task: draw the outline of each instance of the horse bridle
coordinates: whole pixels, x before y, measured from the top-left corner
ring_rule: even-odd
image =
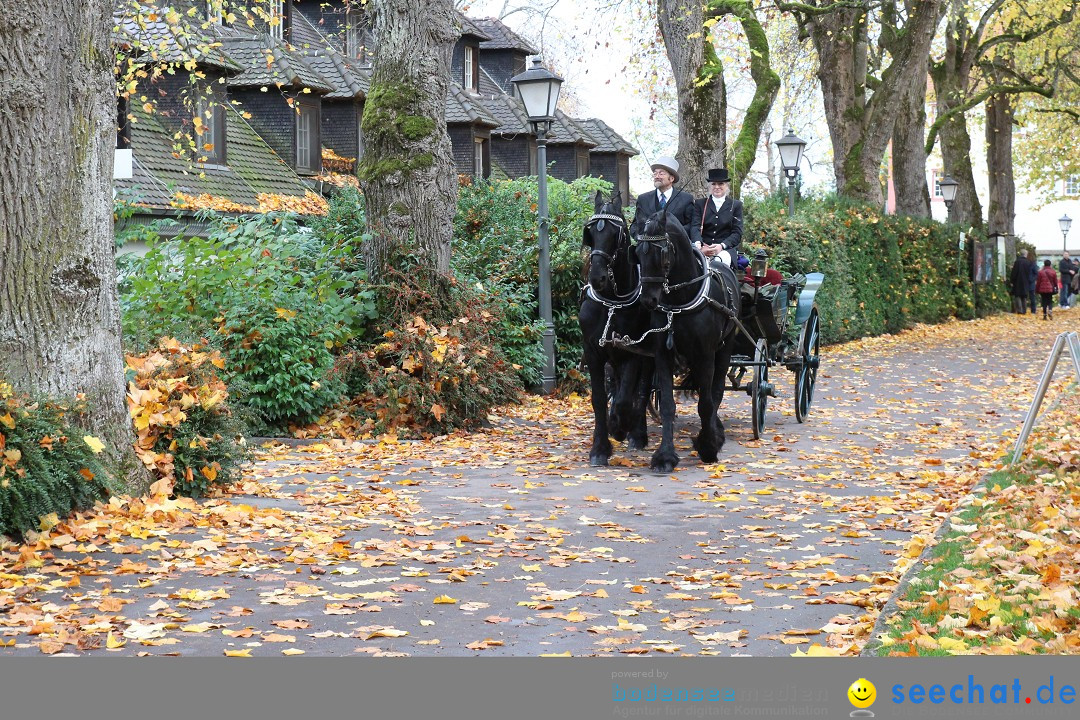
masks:
[[[656,236],[645,235],[638,238],[636,245],[642,249],[643,254],[648,254],[650,245],[655,245],[659,247],[661,255],[661,267],[668,266],[674,253],[674,246],[671,240],[664,235]],[[669,293],[669,281],[667,276],[645,276],[643,275],[638,278],[640,283],[662,284],[664,293]]]
[[[594,226],[597,231],[603,231],[606,220],[615,223],[618,228],[618,234],[615,241],[616,253],[622,242],[623,234],[627,232],[627,228],[625,218],[609,213],[600,212],[591,216],[585,224],[586,230]],[[608,262],[607,275],[616,294],[619,294],[613,268],[615,260],[614,255],[594,248],[590,253],[590,262],[593,256],[600,256]]]

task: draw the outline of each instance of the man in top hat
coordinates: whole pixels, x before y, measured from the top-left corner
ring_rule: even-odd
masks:
[[[634,220],[630,228],[631,236],[636,238],[643,232],[646,221],[659,210],[666,208],[668,214],[676,217],[683,226],[692,243],[700,240],[699,227],[694,218],[693,196],[673,186],[679,181],[679,162],[672,157],[659,157],[651,165],[654,190],[637,196]]]
[[[737,249],[741,243],[743,228],[743,207],[742,202],[729,196],[730,178],[727,169],[708,169],[707,178],[709,185],[710,195],[695,202],[695,220],[698,225],[702,251],[705,256],[711,258],[718,258],[725,263],[730,265],[737,256]]]

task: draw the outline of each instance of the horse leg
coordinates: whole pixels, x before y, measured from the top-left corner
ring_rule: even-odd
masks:
[[[648,444],[647,417],[647,408],[653,388],[654,362],[650,359],[642,357],[637,359],[638,365],[637,382],[631,400],[630,420],[631,424],[628,448],[632,450],[644,450]]]
[[[591,466],[607,466],[612,450],[612,446],[608,436],[608,406],[604,372],[605,364],[602,358],[597,357],[591,352],[587,360],[591,384],[591,398],[594,415],[594,431],[589,461]]]
[[[701,359],[694,372],[695,382],[699,394],[698,411],[701,426],[694,445],[702,462],[708,464],[716,463],[718,450],[716,427],[717,419],[717,405],[715,393],[716,380],[714,359],[706,357]]]
[[[675,452],[673,436],[675,415],[675,407],[673,383],[673,373],[671,351],[661,347],[656,356],[656,370],[655,374],[657,390],[659,394],[662,434],[661,443],[652,456],[650,466],[653,471],[660,473],[666,473],[671,472],[681,459]]]
[[[605,389],[610,400],[608,415],[608,424],[610,436],[621,442],[625,440],[627,435],[625,411],[621,409],[619,399],[622,394],[621,388],[622,380],[614,360],[605,364]]]
[[[730,367],[731,343],[727,342],[716,355],[713,383],[713,396],[715,400],[715,410],[714,417],[716,430],[717,450],[722,449],[726,439],[724,426],[719,417],[718,411],[722,403],[728,374]]]

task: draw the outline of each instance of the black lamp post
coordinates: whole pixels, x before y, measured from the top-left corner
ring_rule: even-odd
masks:
[[[779,152],[782,168],[788,180],[789,190],[789,217],[793,217],[795,212],[794,193],[795,181],[798,174],[802,153],[806,143],[795,135],[793,129],[789,129],[788,134],[775,143]]]
[[[959,184],[958,182],[951,178],[952,177],[947,175],[938,183],[947,209],[951,215],[951,209],[955,201]]]
[[[1066,213],[1058,220],[1060,228],[1063,234],[1063,252],[1067,251],[1067,235],[1071,227],[1072,220]]]
[[[545,393],[554,392],[556,380],[555,355],[555,336],[552,311],[550,271],[549,225],[546,180],[546,135],[555,119],[555,112],[563,80],[542,67],[540,58],[534,58],[532,67],[511,79],[523,104],[536,138],[537,150],[538,190],[539,289],[540,315],[544,323],[543,342],[545,365],[542,375],[542,388]]]

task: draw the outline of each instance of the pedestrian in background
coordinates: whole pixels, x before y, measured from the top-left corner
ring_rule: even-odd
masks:
[[[1031,314],[1036,314],[1036,287],[1039,270],[1038,262],[1030,249],[1026,253],[1030,264],[1029,269],[1029,305]]]
[[[1021,314],[1026,314],[1026,303],[1029,295],[1031,262],[1027,258],[1025,252],[1020,252],[1013,264],[1009,279],[1014,313]]]
[[[1060,274],[1060,290],[1059,305],[1062,309],[1070,307],[1071,289],[1072,279],[1076,273],[1076,269],[1067,250],[1065,251],[1062,258],[1059,263],[1058,270]]]
[[[1044,320],[1052,319],[1052,308],[1053,296],[1058,290],[1058,276],[1052,266],[1051,260],[1048,259],[1044,261],[1044,266],[1038,271],[1037,275],[1036,290],[1040,296]]]

